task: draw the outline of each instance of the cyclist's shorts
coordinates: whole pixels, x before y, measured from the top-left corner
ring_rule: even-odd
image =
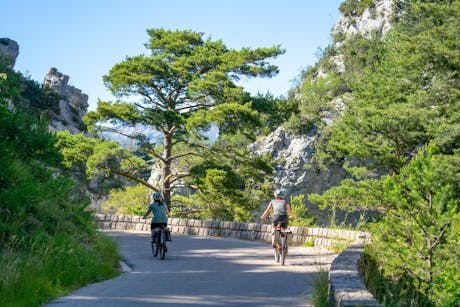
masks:
[[[288,216],[286,215],[274,215],[273,218],[272,222],[274,227],[275,226],[278,225],[279,222],[281,222],[281,227],[283,228],[287,228],[288,226]]]
[[[167,223],[151,223],[151,230],[155,229],[153,228],[167,227]]]

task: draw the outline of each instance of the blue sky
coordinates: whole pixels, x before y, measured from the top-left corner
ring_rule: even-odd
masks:
[[[147,41],[146,28],[187,29],[205,33],[204,38],[220,39],[230,48],[238,49],[242,47],[268,47],[279,44],[287,52],[271,62],[280,67],[279,75],[271,79],[253,79],[245,81],[240,85],[253,94],[270,92],[277,96],[286,94],[300,74],[301,70],[317,62],[317,51],[327,46],[331,40],[330,32],[340,15],[338,10],[341,0],[196,0],[19,0],[0,0],[0,37],[6,37],[17,41],[20,46],[20,53],[16,63],[15,69],[41,83],[48,70],[53,66],[71,78],[68,83],[80,89],[89,96],[90,110],[94,110],[98,100],[114,100],[103,84],[102,76],[108,73],[111,67],[126,57],[148,53],[143,44]]]

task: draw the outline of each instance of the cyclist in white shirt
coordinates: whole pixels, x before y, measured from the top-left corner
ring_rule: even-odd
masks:
[[[265,211],[263,213],[261,217],[262,220],[265,220],[272,209],[274,210],[272,221],[273,229],[280,223],[281,228],[286,229],[289,223],[289,218],[293,217],[292,209],[289,203],[284,200],[284,192],[281,190],[276,190],[274,194],[275,199],[271,200]],[[274,235],[272,239],[272,244],[274,244],[279,251],[280,246],[277,242],[275,245]]]

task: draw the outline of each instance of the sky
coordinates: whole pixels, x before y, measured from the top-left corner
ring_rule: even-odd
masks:
[[[89,110],[96,110],[97,100],[110,101],[115,99],[105,87],[101,78],[116,64],[122,61],[127,57],[150,53],[144,46],[148,39],[146,30],[152,28],[161,28],[173,30],[191,30],[204,33],[204,39],[222,40],[227,47],[232,49],[268,47],[279,45],[287,52],[270,62],[279,67],[281,73],[270,79],[255,79],[243,80],[240,84],[249,92],[253,94],[269,92],[276,96],[286,96],[289,89],[293,87],[302,70],[318,61],[318,52],[331,43],[331,31],[340,16],[338,8],[342,0],[126,0],[0,0],[0,38],[9,38],[18,42],[20,49],[14,69],[40,83],[50,68],[55,67],[60,72],[69,76],[69,84],[80,89],[89,96]]]

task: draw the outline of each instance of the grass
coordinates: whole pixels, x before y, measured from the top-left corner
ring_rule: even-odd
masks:
[[[315,238],[313,237],[308,239],[301,245],[304,247],[311,247],[315,246]]]
[[[46,241],[37,241],[31,244],[31,249],[21,250],[5,248],[0,253],[0,306],[8,307],[35,306],[43,305],[53,299],[63,295],[86,284],[113,277],[119,274],[118,264],[119,256],[116,245],[113,241],[101,235],[96,233],[88,244],[83,244],[68,235],[59,235],[50,238]]]
[[[315,280],[313,286],[313,290],[312,301],[315,307],[328,307],[328,271],[321,269],[319,272],[318,276]]]

